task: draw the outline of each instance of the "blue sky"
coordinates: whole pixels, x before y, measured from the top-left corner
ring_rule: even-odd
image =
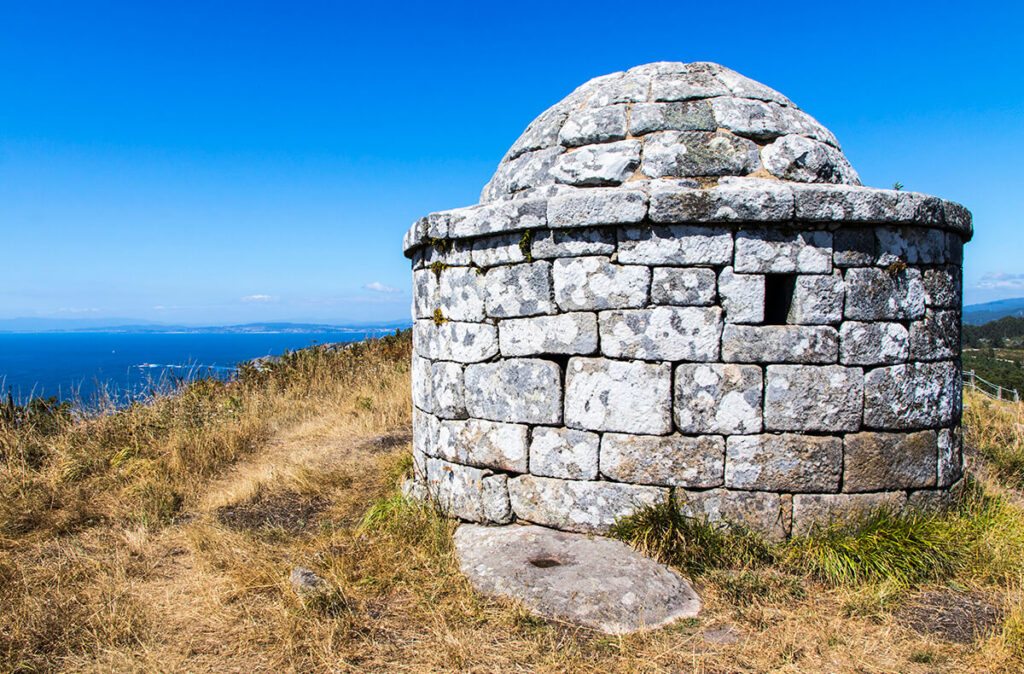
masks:
[[[501,156],[533,117],[593,76],[656,60],[717,61],[780,90],[835,132],[866,185],[888,187],[898,180],[908,188],[960,201],[974,211],[977,234],[965,251],[966,302],[1024,296],[1024,78],[1023,3],[880,2],[840,3],[428,3],[250,2],[0,2],[0,316],[126,317],[168,322],[221,323],[268,320],[361,321],[407,316],[411,274],[399,246],[406,227],[426,212],[474,203]]]

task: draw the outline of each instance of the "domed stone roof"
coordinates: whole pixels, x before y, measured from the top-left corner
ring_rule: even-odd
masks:
[[[780,93],[718,64],[660,62],[592,79],[535,119],[509,150],[481,194],[481,203],[517,198],[558,194],[560,186],[583,187],[615,186],[642,179],[687,179],[702,187],[723,176],[752,176],[797,182],[860,185],[858,175],[844,156],[834,134]]]

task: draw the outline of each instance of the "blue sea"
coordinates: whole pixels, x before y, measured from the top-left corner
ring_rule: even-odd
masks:
[[[228,379],[240,363],[262,356],[275,355],[317,344],[358,341],[370,336],[378,336],[391,331],[378,330],[373,332],[249,333],[208,334],[204,333],[141,334],[109,332],[71,333],[32,333],[0,334],[0,382],[5,400],[9,390],[16,402],[26,402],[30,397],[51,396],[87,405],[96,401],[98,392],[105,391],[121,404],[147,396],[157,386],[169,381],[210,376]]]

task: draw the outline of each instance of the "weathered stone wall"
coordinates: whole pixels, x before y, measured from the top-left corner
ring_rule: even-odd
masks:
[[[960,264],[967,217],[960,207],[919,194],[846,187],[846,201],[819,205],[819,187],[737,178],[707,190],[655,180],[624,190],[587,190],[587,211],[566,206],[572,194],[520,202],[508,216],[509,202],[436,214],[418,224],[425,237],[410,249],[414,262],[414,431],[417,472],[445,507],[462,519],[499,523],[520,519],[567,530],[600,531],[641,504],[664,499],[672,488],[688,513],[738,522],[778,538],[802,532],[829,513],[867,505],[935,504],[961,478],[960,407]],[[718,212],[751,213],[766,188],[789,197],[771,224],[734,217],[697,225],[710,201]],[[458,222],[504,208],[503,233],[457,238]],[[766,324],[766,305],[789,301],[789,311],[774,324]],[[771,297],[773,281],[785,277],[789,285]],[[848,211],[846,222],[823,219]]]
[[[715,63],[655,63],[591,80],[539,116],[510,148],[475,206],[431,214],[412,225],[403,245],[414,266],[414,445],[418,486],[463,520],[499,523],[520,519],[563,529],[599,532],[640,505],[665,499],[673,489],[687,514],[737,522],[778,538],[808,531],[815,521],[877,505],[940,505],[961,478],[959,342],[962,246],[972,233],[970,214],[960,205],[922,194],[862,187],[833,134],[780,93]]]

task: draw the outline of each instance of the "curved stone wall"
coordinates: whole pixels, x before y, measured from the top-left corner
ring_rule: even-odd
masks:
[[[960,270],[963,244],[972,234],[970,213],[957,204],[922,194],[862,187],[833,134],[779,93],[716,64],[658,63],[591,80],[537,118],[503,158],[477,205],[432,214],[412,225],[403,243],[414,269],[414,452],[417,487],[461,519],[497,524],[519,519],[566,530],[601,531],[637,507],[674,496],[687,515],[732,521],[778,539],[807,532],[817,521],[875,506],[941,506],[961,478]]]
[[[600,531],[641,504],[664,499],[672,487],[688,513],[738,522],[778,538],[801,532],[836,509],[882,504],[934,504],[961,478],[959,346],[963,212],[955,205],[935,200],[925,217],[899,219],[897,204],[925,200],[921,195],[848,187],[862,208],[871,202],[875,221],[824,222],[792,217],[785,226],[735,220],[704,224],[672,223],[664,204],[683,201],[694,188],[646,185],[621,202],[600,205],[593,189],[587,195],[593,217],[567,219],[557,197],[523,210],[517,231],[463,238],[437,237],[414,247],[414,443],[418,474],[445,508],[465,520],[501,523],[517,518],[566,530]],[[432,217],[450,222],[467,214],[451,211]],[[764,186],[744,185],[753,196]]]

